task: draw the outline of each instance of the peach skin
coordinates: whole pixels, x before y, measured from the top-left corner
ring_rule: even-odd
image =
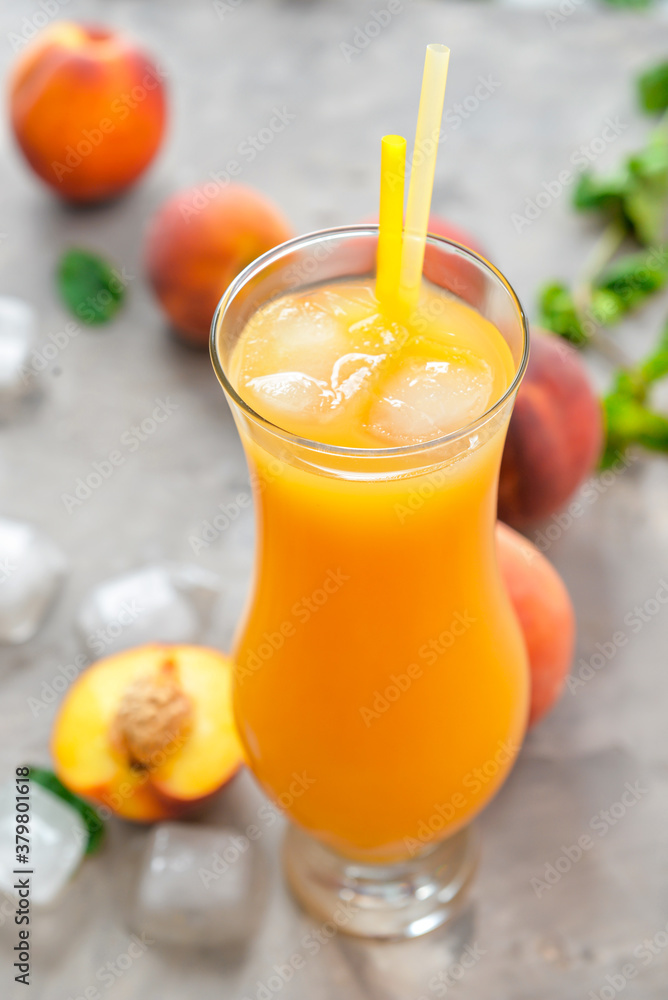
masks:
[[[156,154],[164,135],[166,119],[165,87],[160,69],[131,41],[106,28],[85,26],[70,22],[58,22],[45,29],[21,54],[13,69],[9,90],[10,120],[18,145],[35,173],[63,199],[82,203],[103,201],[121,193],[139,178]]]

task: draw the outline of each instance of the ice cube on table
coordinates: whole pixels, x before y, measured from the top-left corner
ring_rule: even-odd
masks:
[[[5,420],[11,417],[22,400],[35,390],[34,375],[30,367],[30,353],[34,343],[37,325],[35,312],[29,304],[17,298],[0,296],[0,419]]]
[[[148,642],[187,643],[198,641],[209,622],[214,607],[221,594],[221,582],[219,576],[197,566],[186,564],[159,564],[141,568],[104,581],[94,588],[81,607],[76,618],[76,627],[86,647],[97,656],[108,655],[126,648]]]
[[[52,603],[65,576],[66,562],[64,555],[50,540],[30,524],[12,519],[0,518],[0,643],[19,644],[32,638],[38,631]]]
[[[266,889],[264,863],[256,844],[238,830],[178,822],[157,825],[151,834],[138,878],[135,883],[129,922],[135,930],[163,943],[210,947],[242,946],[254,931],[262,912]]]
[[[12,779],[0,785],[0,889],[11,895],[18,895],[14,885],[18,878],[30,878],[30,902],[44,907],[54,901],[79,865],[85,853],[88,837],[86,827],[79,813],[51,792],[34,782],[30,781],[29,864],[24,865],[16,861],[16,781]],[[15,875],[14,868],[32,870],[32,875]]]
[[[421,358],[409,358],[387,380],[378,391],[378,398],[369,411],[368,429],[385,443],[399,446],[425,442],[463,428],[485,412],[493,390],[493,371],[484,360],[462,351],[455,354],[448,360],[428,360]]]

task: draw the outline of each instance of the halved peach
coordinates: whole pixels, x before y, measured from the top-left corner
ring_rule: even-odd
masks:
[[[56,719],[51,742],[56,772],[68,789],[102,803],[123,818],[145,822],[177,816],[219,790],[236,772],[244,759],[232,716],[231,695],[232,665],[225,655],[205,647],[149,644],[98,661],[80,676],[68,693]]]

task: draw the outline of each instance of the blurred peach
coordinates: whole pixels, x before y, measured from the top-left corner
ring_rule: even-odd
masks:
[[[603,442],[603,424],[601,403],[593,389],[584,363],[576,349],[554,334],[532,328],[530,358],[510,422],[502,460],[499,490],[499,518],[509,524],[518,527],[530,524],[559,510],[573,493],[592,472],[600,456]]]
[[[156,154],[165,131],[166,108],[165,89],[160,69],[131,41],[107,28],[85,26],[70,22],[58,22],[45,29],[19,56],[10,80],[9,100],[11,125],[22,152],[35,172],[64,199],[76,202],[97,202],[117,195],[139,178]]]
[[[158,211],[150,223],[144,250],[145,264],[150,282],[162,306],[182,338],[194,346],[206,347],[212,318],[219,300],[234,277],[263,253],[290,238],[293,234],[288,222],[279,210],[266,196],[247,186],[236,184],[225,186],[211,182],[174,195]]]
[[[523,633],[529,659],[531,686],[529,725],[533,725],[549,711],[559,698],[572,663],[575,638],[575,616],[573,606],[564,582],[554,567],[530,541],[501,522],[497,522],[496,531],[497,552],[500,570]]]

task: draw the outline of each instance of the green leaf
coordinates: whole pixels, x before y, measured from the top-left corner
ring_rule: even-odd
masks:
[[[663,111],[668,108],[668,60],[652,67],[641,75],[637,81],[639,99],[642,109],[650,113]]]
[[[118,272],[102,258],[97,255],[81,249],[69,249],[60,259],[57,270],[57,283],[60,294],[65,304],[78,319],[87,324],[95,325],[107,322],[116,314],[124,299],[125,286]]]
[[[592,300],[592,312],[598,322],[612,325],[629,312],[640,305],[655,292],[663,288],[668,280],[668,256],[664,253],[657,251],[652,252],[641,251],[618,258],[610,265],[597,280]]]
[[[650,384],[668,375],[668,323],[664,328],[657,345],[655,349],[639,366],[639,372],[646,384]]]
[[[582,327],[571,292],[564,285],[557,283],[552,283],[541,290],[539,298],[539,324],[577,345],[584,345],[587,341],[587,336]]]
[[[35,782],[63,800],[80,814],[88,833],[88,840],[85,855],[93,854],[101,846],[105,833],[104,823],[94,808],[78,796],[68,790],[52,771],[30,766],[30,780]]]
[[[629,179],[628,190],[623,199],[624,213],[631,224],[639,241],[648,246],[660,244],[663,238],[668,206],[668,131],[664,128],[654,130],[645,149],[628,159]]]
[[[640,9],[646,8],[652,5],[653,0],[605,0],[608,4],[619,8]]]
[[[632,399],[642,404],[645,402],[647,396],[648,384],[641,371],[636,368],[631,369],[621,369],[616,375],[614,383],[614,395],[621,396],[627,399]]]
[[[612,214],[623,215],[623,199],[627,191],[628,179],[628,174],[620,173],[600,178],[590,171],[584,171],[579,177],[573,193],[573,206],[580,211],[604,210]]]
[[[623,316],[625,311],[623,303],[619,296],[609,289],[594,289],[592,293],[590,311],[592,317],[598,325],[605,326],[610,326],[615,324]]]
[[[574,190],[573,203],[576,209],[582,211],[597,211],[606,217],[623,222],[641,244],[650,246],[662,243],[668,207],[668,128],[661,126],[652,133],[645,148],[629,157],[621,169],[606,176],[599,177],[588,171],[581,175]]]

